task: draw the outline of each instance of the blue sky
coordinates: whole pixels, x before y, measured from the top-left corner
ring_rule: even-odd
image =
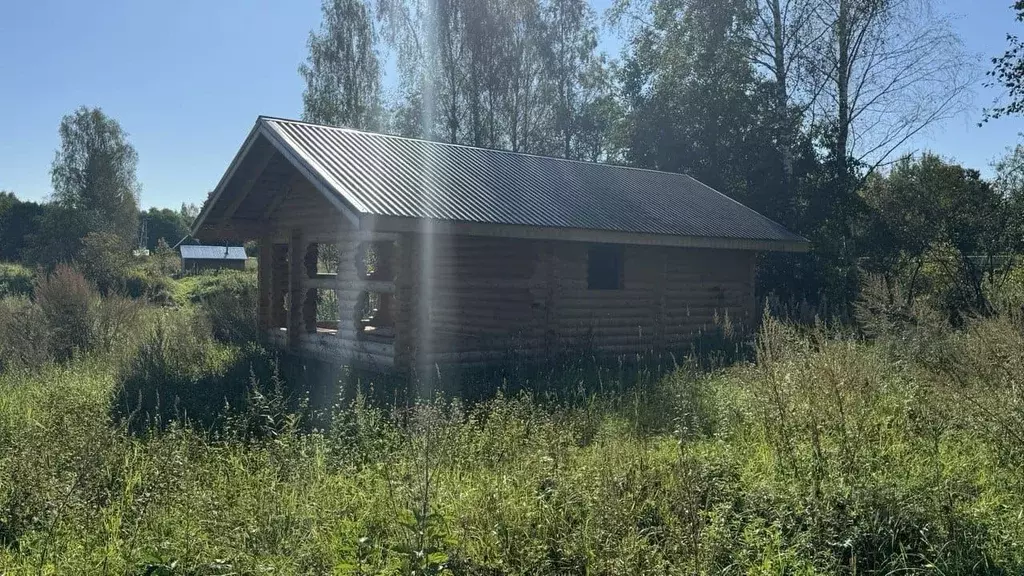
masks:
[[[98,106],[120,122],[138,151],[143,205],[178,207],[183,202],[199,203],[217,182],[259,114],[297,118],[301,113],[302,83],[296,69],[305,56],[307,33],[320,24],[319,0],[181,0],[169,3],[128,0],[85,2],[66,0],[0,1],[0,190],[13,190],[19,197],[42,200],[51,193],[49,170],[58,142],[57,129],[61,116],[81,105]],[[1000,94],[979,87],[971,113],[937,126],[913,144],[914,149],[927,148],[983,171],[1024,133],[1024,119],[1001,119],[979,128],[980,109]],[[954,21],[969,51],[985,59],[1002,51],[1006,32],[1024,32],[1024,25],[1014,22],[1009,0],[945,0],[944,11],[962,14]],[[594,7],[602,12],[611,0],[594,0]],[[614,37],[603,42],[606,50],[617,51]]]

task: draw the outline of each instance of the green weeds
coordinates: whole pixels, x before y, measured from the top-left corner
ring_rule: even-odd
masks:
[[[215,341],[201,317],[152,316],[136,353],[120,362],[89,355],[33,374],[13,373],[0,377],[0,572],[14,574],[878,574],[1012,574],[1024,571],[1024,474],[1019,443],[1022,325],[1009,317],[986,319],[921,347],[911,328],[870,343],[822,326],[802,329],[766,318],[757,344],[756,361],[708,372],[690,363],[661,378],[634,378],[555,398],[543,392],[508,391],[468,404],[439,397],[400,405],[373,402],[371,389],[335,390],[335,405],[311,409],[295,379],[266,354]]]

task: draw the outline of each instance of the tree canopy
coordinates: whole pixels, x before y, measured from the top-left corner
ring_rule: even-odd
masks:
[[[308,43],[309,57],[298,69],[306,84],[303,96],[303,119],[317,123],[363,129],[378,129],[381,118],[381,71],[376,48],[374,26],[369,7],[363,0],[324,0],[322,6],[323,22],[319,31],[310,33]]]
[[[54,203],[73,214],[76,224],[66,242],[76,242],[90,232],[103,232],[115,234],[127,245],[134,244],[138,222],[139,185],[136,174],[138,156],[118,122],[105,114],[98,108],[83,107],[62,118],[59,129],[61,142],[51,169]]]

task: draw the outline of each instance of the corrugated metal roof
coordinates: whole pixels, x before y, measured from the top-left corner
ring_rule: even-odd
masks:
[[[463,222],[597,230],[649,234],[798,243],[807,241],[771,220],[686,175],[595,163],[583,162],[404,138],[261,116],[264,132],[298,158],[331,191],[358,214],[434,219]]]
[[[247,256],[244,247],[203,245],[193,245],[183,244],[179,247],[181,256],[185,259],[212,260],[246,260]]]

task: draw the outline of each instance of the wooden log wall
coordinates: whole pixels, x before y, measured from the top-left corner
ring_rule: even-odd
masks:
[[[407,356],[403,361],[421,368],[437,363],[497,360],[510,353],[537,356],[544,353],[547,291],[548,284],[544,267],[540,265],[544,258],[544,244],[538,241],[456,236],[434,236],[432,262],[425,262],[426,247],[411,234],[403,239],[407,249],[401,265],[412,271],[400,285],[404,294],[399,331]]]
[[[541,358],[569,348],[611,354],[626,354],[686,346],[695,335],[716,329],[716,321],[727,317],[735,325],[751,325],[754,313],[753,252],[638,246],[623,246],[623,284],[619,290],[592,290],[588,288],[588,243],[473,237],[439,237],[435,240],[433,264],[425,275],[419,250],[403,266],[415,266],[414,282],[404,289],[420,296],[402,312],[419,311],[406,317],[410,355],[427,354],[419,363],[480,363],[500,360],[509,356]],[[422,282],[430,283],[430,294],[419,294]]]

